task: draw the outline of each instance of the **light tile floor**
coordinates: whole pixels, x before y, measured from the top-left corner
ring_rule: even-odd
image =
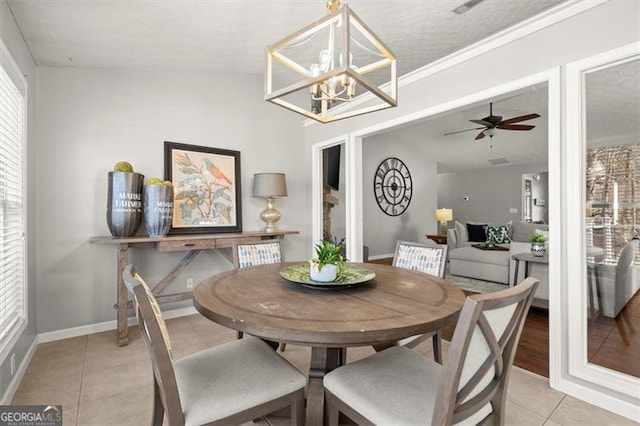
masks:
[[[62,404],[64,425],[90,426],[127,425],[137,426],[150,424],[152,405],[152,377],[150,361],[138,329],[136,325],[129,330],[130,345],[121,348],[116,345],[115,331],[94,334],[39,345],[32,361],[13,399],[12,404]],[[508,390],[507,425],[631,425],[636,423],[553,390],[548,385],[547,379],[514,366]],[[224,328],[197,314],[167,321],[175,357],[178,358],[213,345],[234,339],[235,331]],[[309,371],[310,348],[288,344],[283,355],[302,371]],[[365,347],[348,349],[348,360],[352,361],[372,353],[372,349]],[[275,415],[254,424],[281,426],[289,424],[289,419]],[[429,339],[416,349],[431,357],[431,347]],[[444,355],[446,360],[447,342],[444,342]]]

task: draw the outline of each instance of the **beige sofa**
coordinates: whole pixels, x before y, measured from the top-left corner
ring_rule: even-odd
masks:
[[[537,230],[548,231],[548,225],[519,222],[515,222],[510,225],[511,230],[510,235],[512,242],[508,244],[499,244],[509,250],[506,251],[496,251],[482,250],[472,247],[476,242],[465,240],[465,235],[459,236],[460,227],[466,224],[457,224],[458,231],[454,228],[449,229],[447,238],[449,267],[449,274],[505,284],[512,285],[514,281],[515,263],[512,259],[513,255],[519,253],[529,253],[530,247],[529,236]],[[543,300],[535,305],[544,306],[544,301],[548,301],[548,265],[532,263],[529,269],[529,275],[539,279],[540,283],[536,292],[536,298]],[[514,282],[519,282],[524,279],[524,266],[519,267],[519,276]]]

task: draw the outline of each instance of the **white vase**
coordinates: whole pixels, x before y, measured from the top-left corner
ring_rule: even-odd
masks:
[[[314,263],[310,263],[310,276],[311,280],[319,282],[333,282],[337,277],[338,268],[337,265],[331,264],[324,265],[319,271],[318,268],[318,264]]]

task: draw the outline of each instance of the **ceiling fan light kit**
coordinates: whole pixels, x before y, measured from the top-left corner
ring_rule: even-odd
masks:
[[[488,136],[491,138],[496,134],[497,129],[506,130],[527,131],[536,127],[534,125],[518,124],[514,124],[541,117],[536,113],[532,113],[519,116],[504,120],[503,121],[502,116],[493,115],[492,103],[490,103],[490,111],[489,116],[479,119],[473,119],[468,121],[483,126],[464,130],[445,133],[445,136],[464,132],[481,130],[476,136],[474,140],[478,140]]]
[[[328,14],[323,18],[299,30],[266,48],[265,83],[265,100],[281,106],[318,121],[325,123],[397,106],[397,89],[396,58],[390,50],[348,6],[340,7],[339,0],[329,0],[327,4]],[[372,93],[374,100],[365,102],[353,108],[340,108],[341,105],[349,104],[353,99],[366,93]]]

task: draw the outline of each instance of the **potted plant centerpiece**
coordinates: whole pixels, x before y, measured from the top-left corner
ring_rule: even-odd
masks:
[[[531,248],[530,250],[533,256],[537,256],[540,257],[545,255],[546,251],[546,243],[547,239],[546,236],[540,233],[534,233],[530,235],[529,239],[531,243]]]
[[[328,241],[322,241],[321,243],[315,245],[315,257],[310,260],[310,277],[313,281],[324,282],[330,282],[335,281],[346,260],[343,254],[343,248],[341,244]]]

